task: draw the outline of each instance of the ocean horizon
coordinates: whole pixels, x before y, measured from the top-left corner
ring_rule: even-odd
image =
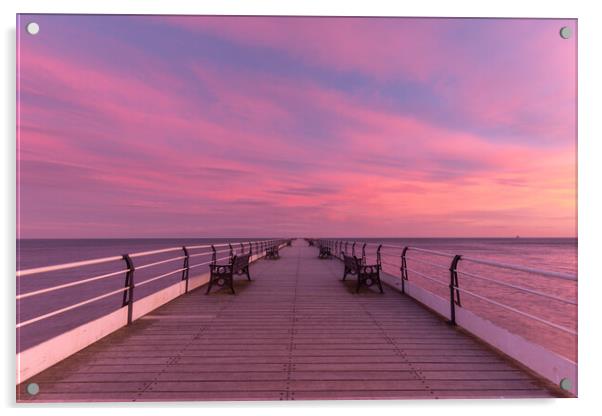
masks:
[[[381,242],[394,245],[411,246],[447,252],[451,254],[460,254],[477,256],[481,255],[486,258],[539,268],[546,270],[573,273],[577,273],[577,253],[578,237],[404,237],[321,237],[325,239],[374,243]],[[257,240],[282,237],[227,238],[223,237],[194,238],[188,237],[93,238],[25,238],[17,239],[17,270],[32,268],[124,254],[148,250],[189,245],[217,244],[229,241],[238,243]],[[541,257],[542,251],[550,248],[554,251],[549,256]],[[530,247],[527,252],[514,250],[519,248]]]

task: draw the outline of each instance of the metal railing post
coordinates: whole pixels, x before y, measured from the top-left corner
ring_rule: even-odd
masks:
[[[458,275],[457,269],[458,265],[456,265],[455,273],[454,278],[454,285],[456,289],[455,291],[456,297],[456,304],[461,307],[462,306],[460,296],[459,286]]]
[[[229,254],[230,260],[234,257],[234,253],[233,248],[231,244],[232,243],[228,243],[229,248],[230,250]]]
[[[457,267],[458,263],[461,259],[461,255],[455,255],[449,268],[450,272],[450,282],[449,286],[450,290],[450,319],[449,324],[456,326],[455,305],[458,304],[459,306],[459,297],[457,302],[454,293],[455,291],[458,296],[459,294],[457,287],[458,282],[457,271]]]
[[[401,268],[400,266],[401,276],[402,294],[405,294],[405,281],[408,280],[408,272],[407,267],[406,254],[408,250],[407,246],[403,248],[401,256]]]
[[[250,257],[251,257],[253,253],[252,250],[252,243],[250,242],[248,242],[249,246],[249,251]]]
[[[348,241],[345,241],[345,249],[344,251],[347,256],[348,249],[347,251],[348,245]]]
[[[127,325],[131,325],[133,312],[134,290],[135,286],[134,281],[134,274],[135,268],[132,260],[129,254],[124,254],[123,259],[126,263],[128,270],[126,274],[125,286],[129,290],[124,291],[123,306],[127,305],[128,309],[127,318]]]
[[[212,260],[211,262],[214,266],[216,264],[217,260],[217,255],[216,250],[213,244],[212,243],[211,248],[213,253],[212,254]]]
[[[352,256],[355,256],[355,247],[356,243],[354,240],[352,247]]]
[[[189,261],[190,257],[188,249],[184,246],[182,248],[185,256],[184,261],[182,275],[182,280],[185,280],[185,293],[189,292],[188,291],[189,281],[189,269],[190,271]]]
[[[366,258],[365,251],[366,243],[364,243],[362,247],[362,264],[366,264]]]
[[[376,255],[377,259],[377,264],[379,268],[379,270],[382,270],[381,253],[382,244],[380,244],[377,249]]]

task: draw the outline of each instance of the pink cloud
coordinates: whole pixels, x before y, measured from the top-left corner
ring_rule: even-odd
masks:
[[[405,74],[419,80],[427,79],[440,62],[450,57],[447,52],[441,51],[438,47],[445,22],[440,21],[435,25],[433,19],[405,19],[402,24],[391,18],[366,19],[362,18],[315,18],[289,17],[285,18],[269,17],[256,18],[240,17],[223,18],[205,17],[162,17],[156,20],[196,32],[206,33],[254,47],[263,47],[278,50],[311,64],[346,71],[359,71],[375,76],[388,77],[399,74],[400,69]],[[437,50],[438,54],[429,54],[428,50]]]
[[[166,17],[159,21],[199,33],[205,33],[251,47],[264,47],[299,60],[303,64],[341,72],[357,72],[378,80],[387,81],[403,79],[428,84],[445,101],[467,117],[491,127],[506,126],[531,135],[539,135],[551,140],[561,141],[573,134],[575,115],[576,40],[565,41],[558,36],[558,28],[563,25],[576,26],[573,20],[501,19],[477,23],[479,31],[467,31],[464,37],[479,36],[478,40],[463,38],[459,33],[471,26],[467,19],[321,18],[263,18],[241,17],[225,18],[203,17]],[[558,104],[550,107],[550,101]]]
[[[29,235],[77,234],[82,228],[94,235],[218,233],[224,229],[258,235],[265,229],[280,233],[315,233],[349,235],[350,223],[359,235],[434,235],[438,233],[482,235],[491,232],[532,235],[570,235],[574,230],[575,188],[574,145],[570,140],[548,143],[501,141],[483,134],[444,126],[391,108],[384,100],[359,96],[310,80],[196,62],[189,67],[195,78],[186,82],[162,70],[149,70],[146,79],[78,61],[76,56],[54,56],[32,47],[21,51],[20,92],[25,97],[19,105],[19,177],[23,194],[21,214],[22,231]],[[361,71],[381,80],[393,77],[401,66],[407,77],[421,81],[433,77],[453,52],[435,44],[442,34],[411,22],[400,31],[388,26],[388,20],[342,20],[326,26],[321,19],[303,25],[274,19],[233,21],[167,18],[173,22],[249,44],[281,49],[314,65]],[[494,124],[513,124],[526,100],[533,101],[545,86],[559,85],[549,93],[554,101],[570,96],[571,89],[545,75],[534,93],[519,94],[526,85],[513,75],[503,76],[498,70],[488,77],[464,77],[458,81],[462,94],[443,84],[435,84],[442,97],[458,100],[476,119],[489,119]],[[326,138],[317,138],[300,128],[317,114],[334,126]],[[539,135],[560,135],[571,121],[558,115],[558,123],[533,128]],[[531,69],[535,77],[548,64],[564,65],[567,54],[559,51]],[[532,111],[547,118],[560,110],[545,111],[544,99]],[[524,46],[524,53],[535,53],[545,42],[541,39]],[[449,71],[459,75],[475,62],[459,62]],[[190,81],[210,98],[190,94]],[[140,53],[131,59],[153,63],[153,58]],[[483,85],[500,82],[481,96]],[[440,50],[441,54],[421,54],[421,50]],[[516,100],[507,100],[505,92],[511,91]]]

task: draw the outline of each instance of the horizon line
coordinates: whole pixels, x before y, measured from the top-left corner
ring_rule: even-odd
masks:
[[[578,236],[522,236],[518,235],[513,237],[511,236],[398,236],[394,237],[380,236],[338,236],[334,237],[318,236],[299,236],[256,236],[252,237],[246,236],[240,237],[226,236],[228,237],[208,236],[203,237],[189,236],[173,236],[165,237],[161,236],[151,237],[147,236],[117,237],[28,237],[16,238],[16,240],[115,240],[138,239],[156,239],[154,240],[164,239],[244,239],[252,240],[281,238],[279,239],[295,238],[299,239],[308,238],[339,240],[381,239],[510,239],[514,240],[519,239],[578,239]]]

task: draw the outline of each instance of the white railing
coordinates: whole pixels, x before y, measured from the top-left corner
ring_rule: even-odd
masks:
[[[400,291],[414,297],[445,316],[450,324],[468,327],[502,350],[535,370],[547,378],[557,382],[559,377],[562,385],[568,379],[558,376],[558,368],[568,368],[566,372],[576,384],[576,363],[549,352],[553,362],[542,365],[540,360],[532,354],[526,358],[519,352],[515,353],[506,347],[507,342],[496,339],[502,332],[497,327],[488,332],[496,336],[490,336],[481,330],[488,325],[495,326],[490,315],[485,318],[480,315],[482,311],[466,310],[460,299],[461,294],[465,295],[542,325],[566,335],[576,340],[578,334],[577,330],[550,320],[545,308],[538,314],[520,309],[529,306],[516,301],[508,303],[509,299],[492,299],[491,292],[485,293],[467,284],[475,281],[482,282],[551,302],[558,308],[560,304],[570,308],[575,317],[578,305],[576,299],[524,286],[525,282],[507,281],[496,277],[484,276],[482,271],[464,270],[470,265],[485,266],[480,269],[494,269],[496,276],[500,275],[500,271],[518,272],[534,276],[541,276],[555,281],[575,282],[576,290],[577,275],[545,270],[529,267],[417,247],[359,241],[319,239],[312,241],[315,246],[326,245],[339,258],[342,253],[360,258],[366,263],[366,249],[370,248],[378,263],[398,271],[393,274],[400,276],[393,283],[399,286]],[[429,287],[416,283],[421,280],[435,284]],[[396,265],[391,261],[391,256],[400,260]],[[456,321],[459,312],[463,318],[463,322]],[[437,269],[445,273],[445,277],[436,274]],[[567,389],[565,384],[564,389],[576,392],[576,386]],[[408,261],[413,265],[426,267],[408,267]],[[527,340],[525,345],[519,340],[517,344],[530,346]],[[406,293],[411,281],[411,293]],[[447,259],[448,263],[444,265],[442,259]],[[478,325],[473,324],[478,320],[482,323]],[[468,316],[472,317],[470,322],[466,320]]]
[[[94,282],[123,274],[125,278],[125,283],[123,287],[116,289],[21,322],[16,324],[16,328],[22,328],[29,325],[75,309],[119,293],[125,293],[124,300],[121,306],[125,307],[134,303],[134,288],[139,287],[172,275],[182,273],[182,280],[188,281],[189,277],[188,270],[220,261],[227,260],[235,254],[248,251],[261,257],[265,254],[265,249],[270,246],[284,243],[288,240],[255,240],[253,241],[243,242],[199,245],[167,248],[88,260],[28,269],[16,271],[16,275],[18,279],[28,278],[47,273],[79,268],[87,266],[113,263],[119,261],[125,261],[126,267],[120,270],[89,277],[84,276],[75,281],[24,293],[17,294],[16,299],[18,301],[64,289]],[[177,261],[182,261],[183,265],[169,271],[134,283],[134,272]],[[135,266],[133,260],[155,255],[182,251],[183,255]],[[190,265],[190,259],[196,257],[212,255],[212,260]],[[229,256],[218,258],[216,254],[230,252]],[[201,250],[210,249],[199,253],[190,254],[190,250]],[[128,323],[132,322],[132,311],[128,312]]]
[[[538,269],[460,255],[410,246],[402,246],[387,244],[381,244],[372,242],[337,240],[318,240],[320,244],[329,245],[337,257],[340,252],[360,257],[357,251],[361,250],[361,258],[365,261],[366,254],[365,249],[370,246],[376,247],[377,258],[380,259],[382,248],[397,250],[401,259],[400,267],[384,260],[380,261],[393,267],[399,267],[403,280],[408,281],[411,272],[421,277],[449,287],[450,293],[450,318],[455,325],[454,310],[460,303],[457,299],[458,293],[464,292],[485,301],[543,323],[567,333],[577,335],[576,331],[553,323],[549,321],[488,298],[484,295],[471,292],[459,286],[458,279],[458,274],[471,278],[489,282],[501,286],[571,305],[577,306],[577,301],[560,297],[518,285],[497,280],[460,270],[460,263],[471,263],[489,266],[500,269],[517,271],[552,278],[577,282],[577,276],[569,274]],[[416,252],[441,257],[452,258],[450,264],[446,266],[436,262],[430,262],[420,258],[412,258],[412,262],[420,263],[448,271],[450,278],[449,283],[407,266],[408,252]]]
[[[73,281],[16,294],[17,307],[22,313],[24,307],[19,302],[34,300],[43,305],[58,290],[79,287],[123,274],[124,278],[118,288],[111,287],[115,282],[107,282],[104,289],[97,289],[100,293],[82,300],[78,299],[29,319],[18,321],[16,325],[17,332],[27,328],[31,331],[37,331],[37,327],[30,327],[36,323],[41,323],[52,318],[116,295],[124,294],[115,309],[107,312],[99,306],[100,317],[91,316],[83,320],[78,314],[69,315],[66,322],[59,322],[60,334],[52,334],[17,354],[17,385],[108,335],[166,303],[188,292],[190,283],[191,290],[201,286],[209,281],[209,271],[196,273],[191,277],[190,271],[209,264],[232,260],[232,255],[251,252],[250,261],[255,261],[265,256],[266,248],[277,245],[281,247],[292,240],[271,239],[231,243],[210,244],[168,248],[48,266],[17,271],[17,288],[41,282],[29,279],[38,279],[40,275],[46,274],[45,278],[54,277],[49,273],[69,270],[73,273],[81,272],[83,276]],[[103,272],[96,271],[92,276],[85,276],[85,267],[92,266],[110,269],[115,262],[125,262],[125,267]],[[147,287],[151,283],[182,273],[177,282],[168,282],[162,287]],[[134,288],[146,286],[144,296],[134,297]],[[170,258],[157,260],[148,257],[171,253]],[[192,264],[191,260],[196,258],[201,262]],[[176,263],[172,268],[166,269],[170,263]],[[88,292],[95,292],[94,288],[89,288]],[[144,280],[135,281],[135,276]],[[146,259],[146,263],[135,265]],[[53,322],[47,327],[52,329]],[[156,274],[149,277],[145,274]],[[23,336],[18,332],[17,337]]]

